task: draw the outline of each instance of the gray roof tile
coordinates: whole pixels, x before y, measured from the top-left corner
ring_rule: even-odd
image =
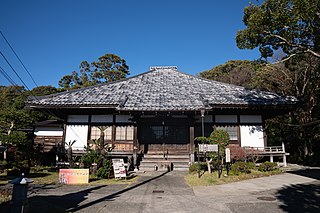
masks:
[[[207,101],[210,107],[219,106],[233,106],[264,105],[289,105],[297,103],[297,99],[293,97],[285,97],[273,93],[247,89],[243,87],[232,85],[205,79],[180,72],[173,68],[169,68],[157,69],[120,81],[60,93],[47,96],[32,98],[28,98],[27,105],[35,107],[94,107],[111,107],[120,110],[150,111],[175,110],[196,110],[204,106],[204,102]]]

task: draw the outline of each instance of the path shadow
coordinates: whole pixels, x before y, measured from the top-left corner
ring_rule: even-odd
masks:
[[[287,171],[287,173],[295,174],[298,175],[311,178],[318,180],[320,180],[320,169],[302,169],[298,170],[292,171]]]
[[[316,181],[309,184],[301,184],[288,186],[283,188],[279,190],[276,194],[277,199],[283,203],[280,207],[283,211],[291,213],[302,212],[307,213],[320,212],[320,181]]]
[[[126,192],[134,189],[152,181],[161,177],[168,173],[169,172],[165,172],[155,177],[153,177],[142,182],[137,184],[135,184],[132,186],[119,191],[104,197],[93,201],[89,203],[83,205],[75,208],[70,211],[71,212],[75,212],[81,210],[82,210],[88,207],[104,201],[111,200],[112,200],[122,194]]]
[[[31,179],[34,178],[45,177],[51,175],[48,173],[38,172],[36,173],[31,173],[27,175],[27,178]],[[7,182],[19,177],[21,177],[20,175],[10,176],[5,175],[1,175],[0,177],[0,181],[5,181]]]
[[[30,208],[30,212],[43,212],[43,205],[49,205],[53,206],[49,210],[49,212],[69,212],[70,210],[78,207],[80,203],[87,199],[87,198],[92,191],[100,189],[106,187],[105,185],[101,185],[99,186],[91,187],[87,189],[67,194],[61,196],[57,195],[52,195],[44,196],[46,195],[34,196],[30,198],[29,197]]]
[[[61,196],[57,195],[36,195],[29,198],[30,210],[29,212],[44,212],[48,213],[53,212],[57,213],[64,212],[76,212],[87,208],[98,203],[106,201],[112,201],[120,195],[126,192],[134,189],[140,186],[150,182],[163,176],[169,172],[166,172],[154,177],[150,177],[150,178],[142,182],[134,184],[130,187],[119,190],[119,188],[117,187],[102,185],[89,188],[79,191],[71,193],[66,194]],[[108,190],[117,188],[115,189],[119,191],[117,191],[101,198],[81,205],[81,203],[87,199],[93,191],[98,190],[104,188],[105,186],[107,194]],[[0,205],[0,211],[1,213],[5,210],[10,210],[11,204],[7,203],[6,205]],[[38,190],[42,188],[45,189],[50,189],[49,186],[40,186],[33,189]],[[128,185],[121,185],[122,188]]]

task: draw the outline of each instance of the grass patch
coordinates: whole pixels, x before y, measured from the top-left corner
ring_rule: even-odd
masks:
[[[12,190],[7,188],[0,188],[0,204],[3,203],[10,201],[12,196]]]
[[[238,175],[232,175],[226,176],[225,177],[226,173],[224,170],[221,176],[221,178],[218,178],[218,172],[216,171],[210,174],[206,171],[199,179],[197,173],[191,173],[186,176],[185,179],[188,185],[192,187],[195,186],[205,186],[216,185],[234,182],[261,177],[269,176],[283,173],[283,171],[278,169],[278,170],[267,172],[262,172],[255,170],[251,170],[251,173],[248,174],[242,173]]]

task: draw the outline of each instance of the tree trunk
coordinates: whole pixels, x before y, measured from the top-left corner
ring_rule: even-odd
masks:
[[[211,165],[212,159],[208,160],[207,158],[206,160],[209,174],[213,173],[212,172],[211,169]]]

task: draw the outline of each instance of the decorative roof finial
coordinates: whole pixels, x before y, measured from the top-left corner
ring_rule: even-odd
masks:
[[[176,70],[179,68],[176,66],[151,66],[150,65],[149,70],[162,70],[167,69]]]

